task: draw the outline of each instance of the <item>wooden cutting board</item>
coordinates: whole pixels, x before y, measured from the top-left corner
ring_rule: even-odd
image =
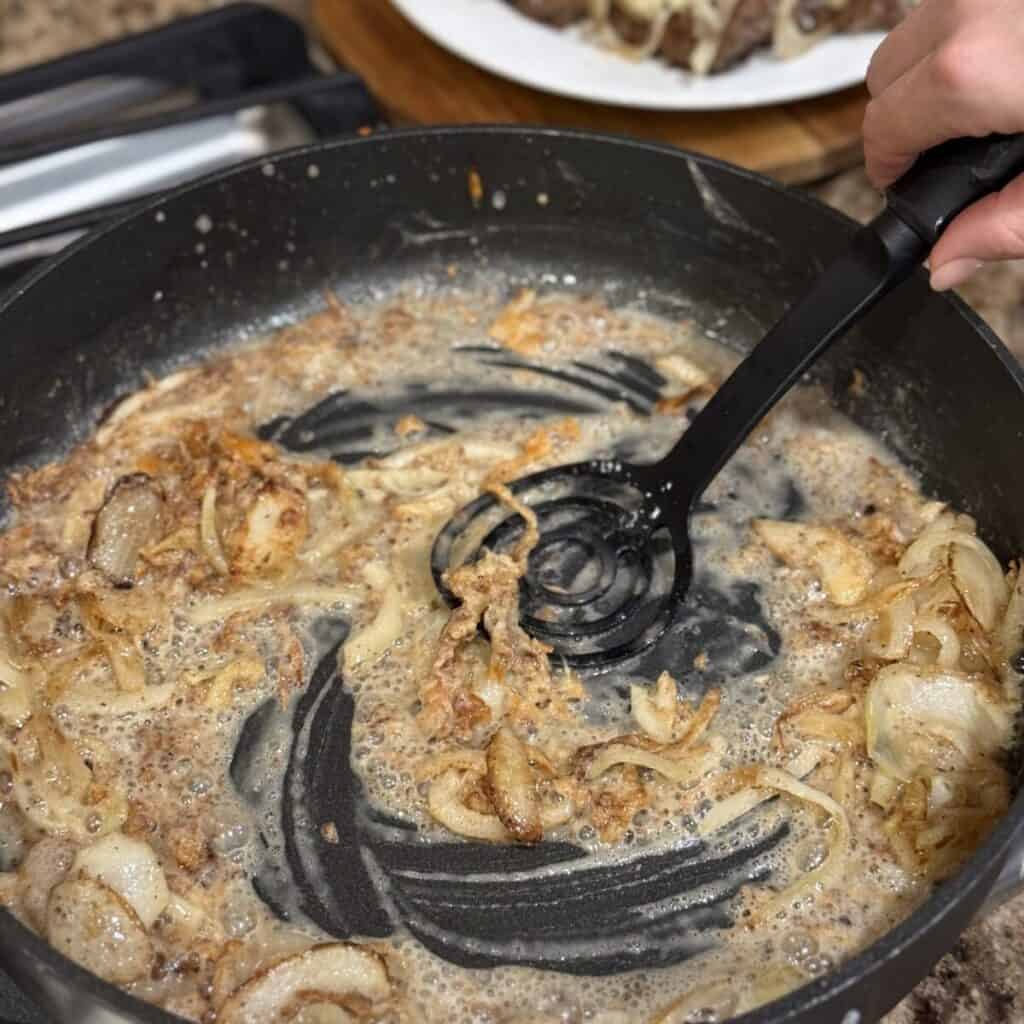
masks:
[[[786,183],[808,183],[858,163],[861,155],[860,124],[868,97],[862,86],[816,99],[758,109],[717,112],[662,112],[629,110],[555,97],[505,80],[447,53],[412,26],[387,0],[313,0],[314,19],[324,44],[339,62],[361,75],[391,119],[401,124],[522,123],[577,127],[631,134],[705,153],[770,175]]]

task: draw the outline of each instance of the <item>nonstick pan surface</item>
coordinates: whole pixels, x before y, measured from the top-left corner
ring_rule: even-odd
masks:
[[[511,283],[553,283],[583,292],[610,287],[617,302],[639,301],[654,311],[694,317],[738,349],[751,345],[843,245],[852,223],[801,195],[717,162],[656,146],[571,132],[476,128],[402,132],[319,146],[254,163],[179,190],[73,247],[23,284],[0,308],[6,372],[0,384],[0,469],[43,460],[90,432],[102,411],[145,378],[318,308],[325,286],[350,299],[368,295],[410,276],[443,281],[449,263],[501,274]],[[921,473],[927,490],[973,515],[1000,558],[1024,551],[1019,470],[1024,449],[1024,383],[1015,362],[982,323],[957,300],[933,295],[921,274],[891,297],[815,371],[841,409],[881,437]],[[891,934],[830,974],[741,1020],[748,1022],[832,1021],[855,1024],[880,1018],[950,948],[982,903],[1006,860],[1024,813],[1020,796],[1004,821],[963,870]],[[379,842],[394,875],[400,877],[410,852],[391,821],[359,822],[355,782],[327,786],[314,770],[321,759],[344,764],[348,707],[326,658],[299,707],[292,773],[344,828],[340,867],[352,869],[355,844]],[[0,915],[0,946],[7,969],[61,1021],[157,1021],[173,1019],[99,981],[66,960],[4,913]],[[351,897],[349,920],[333,920],[334,933],[384,934],[387,924],[364,881],[339,869],[325,894],[288,863],[302,908],[314,918],[338,895]],[[484,911],[445,924],[449,931],[463,925],[478,938],[476,963],[452,945],[441,953],[478,967],[509,961],[508,923],[515,909],[472,887],[467,893]],[[561,968],[596,973],[664,962],[664,944],[648,935],[646,959],[615,956]],[[259,720],[243,733],[232,776],[244,792],[247,744],[258,743]],[[567,892],[565,906],[551,911],[583,929],[604,927],[600,918],[578,912]],[[630,887],[600,879],[603,896],[628,913]],[[287,445],[294,423],[266,424],[265,434]],[[521,851],[501,855],[506,869],[521,869]],[[467,185],[473,171],[484,185],[482,197]],[[546,851],[553,860],[572,856],[572,848]],[[345,628],[339,623],[325,646],[341,641]],[[255,878],[272,906],[274,886]],[[330,413],[343,419],[353,411],[342,402]],[[871,386],[850,388],[856,369]],[[465,849],[467,876],[478,853]]]

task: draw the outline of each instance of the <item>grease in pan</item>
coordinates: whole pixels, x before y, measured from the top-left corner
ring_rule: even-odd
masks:
[[[629,458],[677,436],[679,419],[708,396],[732,358],[687,326],[583,297],[452,286],[351,307],[333,299],[318,317],[155,383],[117,406],[93,438],[60,461],[9,480],[14,516],[0,542],[7,579],[0,712],[4,719],[3,900],[25,922],[98,974],[185,1017],[240,1021],[556,1020],[569,1012],[597,1021],[684,1021],[706,1010],[737,1013],[815,977],[885,932],[956,868],[1006,808],[1009,782],[1002,760],[1018,701],[1017,653],[1024,603],[1014,570],[1006,574],[963,515],[924,499],[909,471],[808,389],[775,412],[713,486],[695,523],[701,573],[665,642],[636,662],[594,678],[566,672],[517,627],[518,583],[530,536],[516,557],[481,561],[458,582],[467,603],[452,615],[435,594],[427,553],[438,526],[467,499],[528,471],[598,453]],[[584,553],[551,567],[551,585],[571,589],[589,570]],[[417,367],[396,382],[395,363]]]

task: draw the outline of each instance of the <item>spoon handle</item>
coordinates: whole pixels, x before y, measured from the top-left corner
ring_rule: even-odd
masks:
[[[934,245],[951,220],[969,205],[988,194],[999,190],[1024,169],[1024,134],[952,140],[922,154],[911,169],[887,190],[887,206],[930,245]]]
[[[966,206],[1005,185],[1024,168],[1024,134],[952,141],[922,155],[912,169],[889,190],[887,208],[870,224],[856,232],[846,253],[824,272],[807,295],[793,306],[739,365],[708,402],[667,456],[646,471],[649,484],[659,488],[684,517],[718,472],[769,411],[800,378],[812,363],[883,297],[912,273],[948,224]]]

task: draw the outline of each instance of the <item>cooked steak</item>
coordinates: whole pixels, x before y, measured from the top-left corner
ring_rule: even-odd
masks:
[[[563,27],[583,19],[589,12],[590,8],[588,0],[509,0],[513,5],[524,14],[534,19],[559,27]]]
[[[672,16],[665,28],[657,52],[670,63],[689,69],[695,38],[692,12],[680,11]],[[631,46],[641,46],[648,42],[651,30],[651,22],[635,15],[613,0],[609,13],[609,21],[619,38]]]
[[[771,41],[776,4],[775,0],[740,0],[735,6],[722,34],[716,55],[710,67],[711,72],[721,71],[745,58],[756,49]]]
[[[721,72],[740,62],[760,47],[773,46],[776,56],[789,60],[833,34],[892,28],[901,21],[918,0],[846,0],[838,5],[834,0],[798,0],[785,17],[780,17],[781,0],[715,0],[712,11],[696,3],[677,4],[666,25],[661,14],[649,9],[639,14],[629,0],[609,0],[606,13],[600,13],[590,0],[506,0],[524,14],[551,25],[565,26],[588,18],[609,28],[623,44],[663,58],[666,62],[701,74]]]

